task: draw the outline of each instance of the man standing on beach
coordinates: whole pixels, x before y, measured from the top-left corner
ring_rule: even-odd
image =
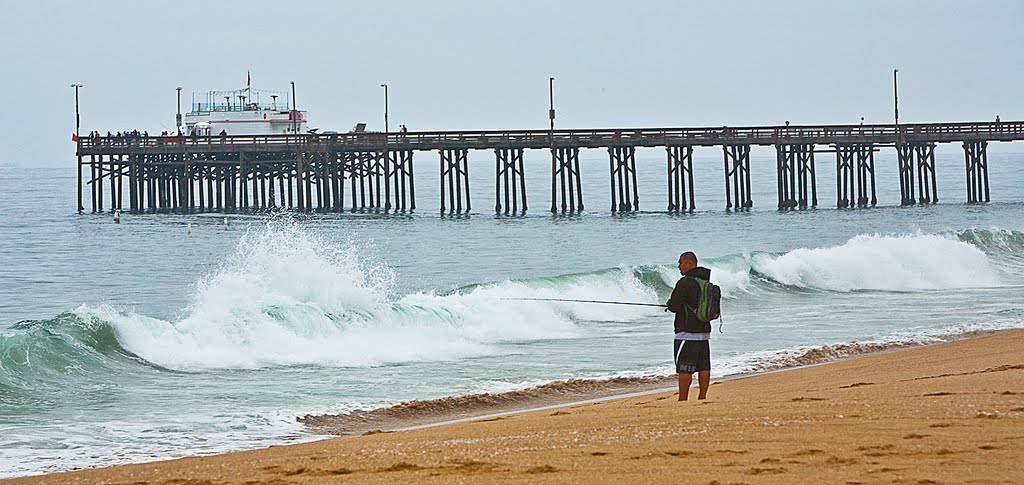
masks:
[[[674,324],[674,360],[677,373],[679,390],[679,401],[686,401],[692,380],[692,374],[697,372],[699,389],[698,399],[705,399],[710,382],[710,350],[709,341],[711,333],[711,323],[698,320],[695,312],[700,303],[701,289],[697,279],[708,281],[710,277],[710,269],[698,266],[696,254],[688,251],[681,254],[678,261],[678,268],[683,277],[678,281],[666,305],[668,310],[675,313]]]

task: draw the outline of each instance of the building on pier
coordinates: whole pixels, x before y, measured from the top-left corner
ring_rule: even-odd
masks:
[[[192,94],[191,111],[185,114],[184,123],[186,127],[185,134],[214,135],[224,132],[230,135],[276,135],[301,134],[307,132],[307,117],[305,111],[291,109],[287,93],[252,89],[248,86],[242,89],[227,91],[212,91]]]

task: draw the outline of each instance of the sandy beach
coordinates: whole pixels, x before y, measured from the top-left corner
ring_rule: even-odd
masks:
[[[706,401],[677,402],[676,393],[662,393],[589,403],[398,432],[385,432],[242,452],[15,479],[10,483],[329,483],[344,480],[373,483],[472,482],[847,483],[1022,483],[1024,474],[1024,331],[1011,331],[941,344],[868,355],[833,363],[714,383]]]

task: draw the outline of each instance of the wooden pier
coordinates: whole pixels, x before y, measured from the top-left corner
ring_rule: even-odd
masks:
[[[902,205],[937,203],[934,147],[945,142],[963,144],[968,204],[990,201],[987,143],[1024,140],[1024,121],[890,125],[859,125],[491,131],[163,137],[79,137],[77,147],[80,211],[84,211],[83,188],[91,188],[91,211],[122,210],[133,212],[220,212],[268,210],[282,208],[301,211],[336,211],[355,210],[410,211],[416,208],[413,162],[415,152],[438,152],[441,212],[458,213],[471,211],[468,153],[471,149],[493,151],[496,165],[495,212],[509,215],[527,211],[523,156],[525,150],[548,150],[551,155],[550,209],[551,213],[584,211],[579,155],[581,149],[607,149],[609,158],[610,206],[612,212],[639,211],[635,149],[642,147],[661,147],[666,149],[668,198],[667,212],[694,211],[693,148],[722,147],[727,209],[739,210],[752,208],[750,160],[751,146],[774,146],[777,154],[777,192],[780,211],[818,206],[815,155],[834,154],[837,208],[873,206],[877,203],[875,153],[881,149],[896,149]]]

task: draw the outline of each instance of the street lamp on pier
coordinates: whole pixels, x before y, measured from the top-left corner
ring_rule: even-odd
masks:
[[[552,132],[554,128],[555,114],[555,110],[553,106],[553,85],[554,77],[549,77],[549,103],[550,101],[549,111],[550,129]]]
[[[292,114],[293,128],[292,133],[297,136],[297,107],[295,93],[295,82],[291,80],[292,96]]]
[[[177,95],[177,104],[176,125],[177,131],[179,136],[181,133],[182,120],[181,109],[181,95],[182,87],[176,87]]]
[[[76,124],[75,133],[77,139],[80,129],[79,99],[79,88],[83,87],[83,84],[71,84],[75,91],[75,110]]]
[[[388,114],[389,110],[388,93],[388,85],[387,83],[379,85],[384,88],[385,96],[385,110],[384,114],[385,128],[385,133],[389,133],[389,127]]]
[[[898,81],[897,77],[898,69],[893,69],[894,93],[894,106],[895,124],[898,129],[899,123],[898,98]]]

